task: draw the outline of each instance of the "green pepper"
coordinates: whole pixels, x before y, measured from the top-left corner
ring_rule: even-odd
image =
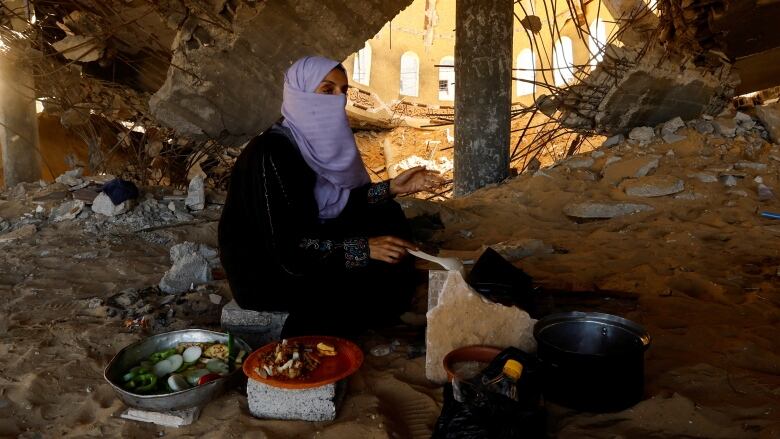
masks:
[[[153,363],[155,364],[160,361],[166,359],[172,355],[176,354],[176,348],[172,348],[167,350],[156,352],[150,356],[148,360]]]
[[[133,378],[130,382],[126,384],[126,389],[132,390],[136,393],[148,393],[154,390],[156,386],[157,382],[157,377],[153,374],[147,373],[143,373]]]
[[[138,375],[145,373],[149,373],[150,371],[149,369],[143,366],[137,366],[135,367],[134,367],[124,375],[123,375],[122,379],[125,383],[126,382],[130,381]]]
[[[228,361],[227,361],[230,370],[232,371],[236,356],[234,338],[232,333],[228,332],[228,339],[227,343],[228,353]]]

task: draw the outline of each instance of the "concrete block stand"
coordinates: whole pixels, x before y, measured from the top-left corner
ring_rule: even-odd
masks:
[[[223,307],[221,315],[221,325],[224,330],[232,333],[248,343],[254,350],[266,344],[280,339],[282,329],[288,314],[283,312],[261,312],[250,310],[245,310],[239,307],[235,300],[232,300]]]
[[[263,419],[318,421],[335,421],[337,409],[343,398],[346,387],[346,380],[311,389],[295,390],[272,387],[250,378],[247,384],[247,394],[249,410],[252,416]]]

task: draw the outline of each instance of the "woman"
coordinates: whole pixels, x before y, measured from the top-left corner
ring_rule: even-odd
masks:
[[[412,261],[403,257],[414,247],[402,209],[391,197],[439,187],[442,179],[421,167],[410,169],[392,180],[372,184],[359,154],[345,111],[348,84],[345,70],[338,62],[320,57],[305,57],[293,64],[285,76],[282,121],[251,141],[236,162],[219,228],[220,255],[235,299],[242,308],[269,311],[277,310],[290,312],[282,335],[315,334],[351,334],[372,325],[393,324],[409,304],[414,288]]]

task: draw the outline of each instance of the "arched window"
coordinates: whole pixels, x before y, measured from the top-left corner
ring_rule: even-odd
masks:
[[[589,28],[590,35],[588,39],[590,56],[590,66],[596,66],[603,58],[603,52],[607,43],[606,30],[605,22],[600,18],[596,18],[591,24]]]
[[[368,86],[370,81],[370,76],[372,52],[371,46],[366,42],[365,47],[357,52],[354,58],[353,81]]]
[[[401,56],[400,77],[400,94],[415,97],[419,96],[419,57],[413,52],[406,52]]]
[[[455,81],[454,57],[450,56],[447,56],[441,59],[440,64],[443,67],[439,67],[439,100],[446,101],[454,101]]]
[[[566,85],[575,77],[574,72],[574,62],[572,40],[567,37],[563,37],[554,45],[553,57],[554,81],[556,86]]]
[[[524,81],[535,81],[535,58],[531,48],[525,48],[518,55],[516,69],[514,76],[516,79],[516,96],[523,96],[533,94],[535,90],[535,84]]]

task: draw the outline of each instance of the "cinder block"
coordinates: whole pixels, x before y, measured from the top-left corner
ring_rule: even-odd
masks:
[[[129,408],[120,415],[121,418],[135,421],[151,423],[162,426],[179,428],[178,427],[190,425],[198,419],[201,411],[201,407],[194,407],[188,409],[176,411],[160,412],[149,411],[135,408]]]
[[[284,389],[270,386],[250,378],[247,384],[247,395],[249,410],[252,415],[261,419],[298,420],[309,421],[333,421],[336,417],[337,409],[345,393],[346,380],[310,389],[295,390],[291,389]]]
[[[221,315],[221,325],[224,330],[230,332],[244,340],[253,348],[257,348],[279,339],[288,314],[283,312],[262,312],[250,310],[246,310],[239,307],[235,300],[232,300],[223,307]]]

